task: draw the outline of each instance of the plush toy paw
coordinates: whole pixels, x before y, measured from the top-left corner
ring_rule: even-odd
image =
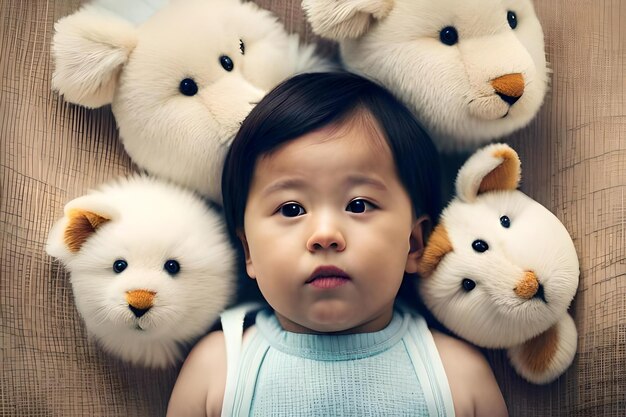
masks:
[[[573,319],[568,315],[564,315],[563,319],[543,333],[518,346],[508,349],[507,353],[517,373],[530,382],[537,384],[544,384],[552,382],[565,372],[573,361],[576,353],[577,343],[577,331]]]
[[[48,237],[47,252],[61,261],[69,273],[76,306],[85,323],[86,329],[106,351],[132,363],[150,367],[164,367],[173,365],[182,358],[183,347],[205,333],[234,296],[236,277],[234,270],[235,254],[227,237],[221,216],[208,208],[203,200],[189,190],[144,176],[137,176],[115,182],[69,202],[65,207],[65,215],[53,227]]]
[[[437,319],[455,334],[481,347],[494,348],[511,348],[511,358],[522,376],[535,383],[549,382],[565,371],[572,361],[576,346],[576,330],[566,313],[578,287],[579,265],[574,245],[565,227],[549,210],[516,189],[520,181],[521,167],[516,151],[504,144],[493,144],[478,151],[460,168],[456,183],[456,196],[444,210],[438,224],[429,238],[418,268],[421,278],[418,283],[420,294],[425,304]]]

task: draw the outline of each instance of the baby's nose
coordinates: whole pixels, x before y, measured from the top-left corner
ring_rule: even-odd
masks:
[[[345,238],[339,227],[333,222],[327,220],[318,223],[307,242],[307,249],[311,252],[315,252],[328,249],[338,251],[343,251],[346,245]]]

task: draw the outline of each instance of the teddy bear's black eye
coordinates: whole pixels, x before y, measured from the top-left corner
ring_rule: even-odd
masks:
[[[240,38],[239,42],[239,46],[240,52],[243,56],[245,53],[245,47],[244,43]]]
[[[472,243],[472,247],[474,251],[481,253],[487,251],[489,248],[488,244],[485,241],[478,239]]]
[[[453,45],[457,43],[458,41],[458,35],[457,31],[454,27],[450,26],[447,26],[440,31],[440,38],[441,42],[447,45]]]
[[[180,264],[175,260],[167,260],[164,265],[164,268],[167,273],[173,276],[177,274],[180,270]]]
[[[476,287],[476,283],[472,280],[466,278],[462,280],[462,287],[466,292],[470,292],[471,291]]]
[[[504,215],[505,216],[500,217],[500,222],[502,226],[502,227],[507,228],[511,227],[510,226],[510,219],[508,216]]]
[[[121,259],[117,259],[119,260],[115,260],[113,264],[113,271],[118,274],[122,272],[127,268],[128,264],[125,260]]]
[[[221,65],[225,70],[229,72],[233,70],[234,66],[234,64],[231,58],[225,55],[221,55],[219,60]]]
[[[190,96],[194,96],[198,91],[198,87],[196,83],[193,79],[189,78],[186,78],[181,81],[179,86],[179,90],[183,95]]]
[[[517,26],[518,22],[516,13],[512,11],[508,11],[507,14],[507,18],[509,25],[512,29],[515,29]]]

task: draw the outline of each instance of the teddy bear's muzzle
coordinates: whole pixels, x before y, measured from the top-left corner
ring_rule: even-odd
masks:
[[[520,297],[526,299],[531,299],[536,297],[547,303],[547,301],[545,297],[543,285],[539,282],[534,272],[532,271],[526,271],[523,278],[519,281],[513,291]]]
[[[133,290],[126,292],[126,300],[128,304],[129,308],[137,318],[139,318],[148,312],[153,305],[154,299],[156,292],[147,290]]]
[[[495,78],[490,82],[496,93],[500,98],[508,104],[512,105],[523,95],[525,86],[523,75],[520,73],[511,73]]]

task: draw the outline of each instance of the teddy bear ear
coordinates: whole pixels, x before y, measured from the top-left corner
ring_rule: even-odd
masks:
[[[63,218],[56,222],[49,234],[46,247],[46,253],[65,262],[69,260],[80,251],[84,243],[105,224],[117,218],[117,214],[112,208],[101,202],[100,196],[88,195],[73,200],[66,205],[64,210],[65,214]]]
[[[456,181],[456,192],[459,199],[466,202],[473,202],[479,194],[490,191],[497,190],[514,190],[518,187],[521,177],[521,164],[518,155],[512,148],[505,144],[493,144],[480,149],[469,158],[459,171]]]
[[[447,253],[454,251],[446,228],[444,222],[440,222],[435,228],[429,238],[423,254],[418,260],[416,272],[423,278],[429,278]],[[414,271],[406,271],[410,273]]]
[[[360,37],[368,30],[372,22],[382,19],[388,15],[394,4],[394,0],[303,0],[302,5],[308,20],[314,32],[318,35],[338,41],[341,40]]]
[[[52,79],[52,88],[62,94],[67,101],[88,107],[95,108],[111,103],[113,98],[120,71],[137,43],[136,28],[129,22],[99,8],[87,6],[73,14],[63,18],[55,23],[55,32],[52,42],[52,53],[55,64],[55,68]]]
[[[542,333],[520,345],[508,349],[507,353],[516,372],[530,382],[537,384],[546,384],[552,382],[564,373],[570,366],[575,358],[577,347],[577,331],[574,321],[569,315],[565,314],[557,323]]]

